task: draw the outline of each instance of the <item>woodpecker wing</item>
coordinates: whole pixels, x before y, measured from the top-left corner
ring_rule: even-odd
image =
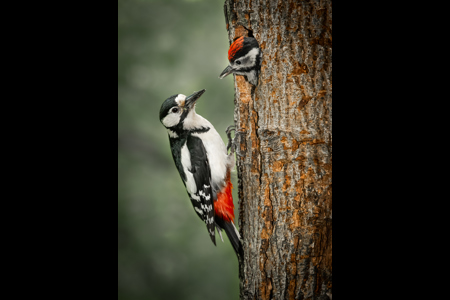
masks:
[[[201,139],[195,136],[189,135],[186,144],[190,154],[190,159],[191,167],[189,171],[192,173],[197,189],[196,193],[194,195],[190,195],[191,201],[195,210],[201,219],[205,221],[212,242],[216,245],[215,240],[215,217],[213,196],[211,186],[211,173],[207,154],[205,148]]]

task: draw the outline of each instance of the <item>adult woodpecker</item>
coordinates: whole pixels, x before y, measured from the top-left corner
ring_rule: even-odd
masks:
[[[167,128],[173,159],[196,213],[205,223],[211,239],[215,246],[215,228],[223,241],[221,230],[225,231],[237,255],[243,256],[243,251],[240,236],[234,224],[234,206],[232,196],[232,184],[230,180],[230,172],[235,163],[233,151],[235,147],[228,156],[227,149],[219,134],[210,122],[195,112],[195,103],[205,91],[204,89],[187,96],[178,93],[166,99],[161,107],[159,116],[161,123]],[[230,135],[227,128],[227,135]]]
[[[258,79],[261,67],[262,53],[259,47],[258,43],[256,39],[252,37],[244,37],[242,36],[233,42],[228,51],[228,59],[230,63],[222,72],[219,76],[220,80],[221,79],[232,73],[246,76],[248,81],[255,86],[258,84]]]

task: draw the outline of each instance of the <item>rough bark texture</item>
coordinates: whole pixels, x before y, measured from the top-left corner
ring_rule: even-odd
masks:
[[[235,126],[243,132],[239,139],[240,145],[237,150],[237,165],[240,215],[239,220],[240,232],[244,241],[244,260],[240,262],[240,299],[332,299],[332,244],[331,240],[332,196],[332,75],[331,71],[332,41],[331,33],[332,27],[331,1],[256,0],[226,0],[224,10],[230,44],[239,36],[254,36],[258,41],[263,53],[263,58],[259,84],[256,88],[246,82],[243,76],[235,75]]]

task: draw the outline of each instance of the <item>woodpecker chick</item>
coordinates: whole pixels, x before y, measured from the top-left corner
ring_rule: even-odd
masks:
[[[243,75],[247,77],[248,82],[255,86],[258,84],[258,80],[261,67],[262,56],[262,52],[259,47],[258,43],[256,39],[252,37],[244,37],[242,36],[233,42],[228,51],[228,56],[229,64],[222,72],[219,76],[220,80],[221,79],[232,73],[239,75]]]
[[[161,107],[159,117],[168,132],[171,150],[174,161],[195,211],[200,218],[205,222],[211,240],[215,245],[215,229],[217,229],[222,240],[221,229],[225,231],[237,255],[243,256],[243,251],[240,236],[234,224],[234,206],[232,196],[232,184],[230,180],[230,172],[234,166],[235,162],[233,153],[227,154],[227,149],[219,134],[210,122],[195,112],[195,103],[205,91],[204,89],[187,96],[178,93],[166,99]]]

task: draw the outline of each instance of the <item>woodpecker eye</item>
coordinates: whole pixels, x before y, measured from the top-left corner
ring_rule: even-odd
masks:
[[[236,60],[236,64],[240,65],[241,63],[242,62],[238,60],[237,62]]]
[[[172,109],[173,114],[174,113],[177,113],[179,109],[176,107]]]

